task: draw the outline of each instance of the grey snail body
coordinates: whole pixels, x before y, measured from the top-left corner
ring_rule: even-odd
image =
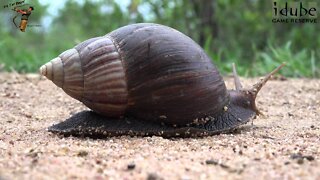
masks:
[[[111,32],[104,36],[89,39],[66,51],[40,68],[41,73],[60,87],[70,96],[80,101],[93,111],[81,112],[61,123],[50,127],[49,131],[65,134],[76,135],[103,136],[130,135],[158,135],[167,137],[178,136],[199,136],[215,134],[233,129],[247,122],[259,113],[255,104],[256,95],[272,74],[276,73],[282,66],[273,71],[251,89],[243,89],[234,68],[236,90],[227,90],[224,82],[217,69],[201,47],[190,38],[176,30],[162,25],[146,23],[125,26]]]

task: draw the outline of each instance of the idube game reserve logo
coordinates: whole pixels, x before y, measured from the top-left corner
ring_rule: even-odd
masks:
[[[274,1],[273,4],[273,17],[272,22],[275,23],[317,23],[317,18],[319,11],[317,6],[317,2],[306,2],[301,0],[299,1],[289,1],[289,0],[285,2],[281,1]]]
[[[13,11],[15,11],[15,15],[12,18],[12,22],[17,29],[20,29],[21,32],[25,32],[27,27],[34,26],[41,26],[39,25],[28,25],[28,21],[30,17],[35,9],[33,5],[25,3],[25,1],[19,1],[17,2],[12,2],[5,5],[4,6],[3,8],[9,8]]]

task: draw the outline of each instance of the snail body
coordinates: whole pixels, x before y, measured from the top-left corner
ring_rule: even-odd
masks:
[[[129,135],[157,135],[169,137],[174,136],[197,136],[215,134],[235,128],[247,122],[259,113],[255,105],[255,98],[258,92],[272,74],[279,70],[281,66],[271,73],[263,80],[251,89],[242,89],[241,84],[234,68],[236,90],[227,90],[224,82],[216,67],[200,46],[187,36],[169,27],[156,24],[142,23],[125,26],[111,32],[104,36],[89,39],[66,51],[40,68],[41,73],[60,87],[70,96],[80,101],[92,110],[78,113],[64,122],[50,127],[49,131],[66,134],[100,136]]]

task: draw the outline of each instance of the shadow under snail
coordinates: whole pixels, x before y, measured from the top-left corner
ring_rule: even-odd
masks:
[[[232,130],[245,123],[259,114],[255,101],[257,95],[262,86],[284,65],[282,64],[250,89],[243,89],[234,66],[233,71],[236,90],[227,90],[224,81],[212,61],[200,46],[187,36],[172,28],[158,24],[142,23],[125,26],[115,30],[103,36],[89,39],[64,52],[40,68],[40,73],[45,76],[72,97],[80,101],[93,111],[81,111],[65,121],[47,128],[49,131],[67,135],[99,137],[117,136],[122,135],[140,136],[187,137],[212,135]]]

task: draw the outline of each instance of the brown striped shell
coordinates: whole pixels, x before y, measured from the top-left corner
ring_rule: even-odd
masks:
[[[81,44],[72,49],[65,51],[56,58],[41,67],[41,73],[54,82],[58,86],[62,88],[68,95],[83,102],[86,106],[95,111],[110,116],[120,116],[124,114],[126,107],[127,97],[128,97],[124,71],[120,57],[113,43],[110,39],[101,37],[102,38],[95,38],[84,42],[85,46]]]
[[[132,116],[146,120],[159,121],[170,124],[178,124],[183,125],[191,123],[197,118],[213,116],[223,111],[224,107],[229,103],[229,94],[220,74],[202,48],[191,39],[183,34],[171,28],[161,25],[144,23],[126,26],[116,30],[104,36],[87,40],[64,52],[40,68],[40,72],[62,89],[70,96],[82,102],[92,110],[103,115],[111,117]]]

